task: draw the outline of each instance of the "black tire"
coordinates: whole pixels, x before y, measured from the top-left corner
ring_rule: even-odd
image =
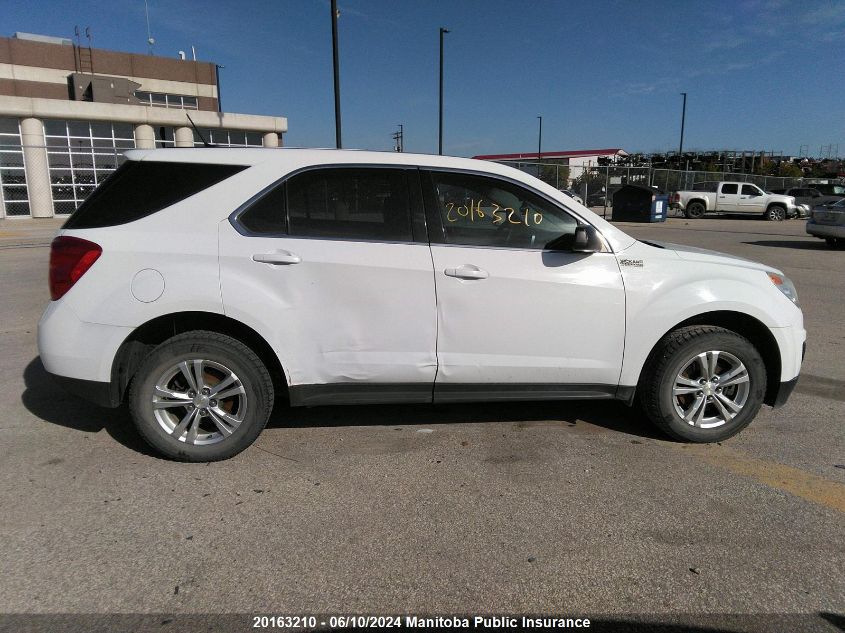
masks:
[[[638,389],[641,405],[647,417],[667,434],[676,439],[699,443],[717,442],[737,434],[751,422],[759,411],[765,394],[767,377],[764,363],[758,351],[746,338],[726,329],[713,326],[691,326],[678,329],[665,336],[655,348],[643,369]],[[743,407],[730,421],[713,428],[700,428],[685,422],[675,408],[675,398],[672,391],[676,377],[690,359],[703,352],[713,350],[726,352],[737,358],[745,365],[749,379],[747,398]]]
[[[829,237],[824,239],[828,247],[834,249],[839,249],[845,244],[845,240],[839,238]]]
[[[175,336],[156,347],[139,368],[132,381],[129,394],[130,412],[138,432],[156,451],[167,458],[192,462],[207,462],[227,459],[242,451],[253,443],[266,425],[274,400],[272,379],[266,367],[252,350],[235,338],[209,331],[193,331]],[[156,392],[156,382],[179,362],[203,359],[224,367],[233,373],[243,388],[243,401],[240,395],[233,396],[239,409],[243,402],[242,419],[229,436],[217,431],[222,439],[210,444],[191,444],[174,437],[167,432],[157,417],[153,405],[153,397]],[[199,405],[191,404],[185,407],[166,408],[169,416],[171,411],[175,421]],[[201,425],[213,436],[215,430],[210,417],[204,417]],[[209,364],[206,371],[211,372],[218,371]],[[182,437],[188,438],[187,431]]]
[[[684,213],[687,218],[692,219],[699,219],[704,217],[706,210],[705,206],[701,202],[693,201],[688,204],[685,209]]]
[[[771,205],[767,210],[765,214],[765,218],[770,221],[783,221],[786,217],[786,208],[779,205]]]

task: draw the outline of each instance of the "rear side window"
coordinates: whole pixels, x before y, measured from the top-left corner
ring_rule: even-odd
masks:
[[[243,170],[247,166],[191,163],[141,161],[127,161],[90,195],[63,227],[70,229],[97,228],[125,224],[153,214],[193,195]]]
[[[288,234],[294,237],[316,237],[346,239],[361,239],[385,241],[412,241],[410,206],[406,172],[402,170],[377,168],[332,168],[307,171],[292,177],[286,181]]]
[[[738,184],[723,184],[721,190],[721,194],[737,194],[738,190]]]

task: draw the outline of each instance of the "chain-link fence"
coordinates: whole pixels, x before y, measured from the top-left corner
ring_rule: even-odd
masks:
[[[770,176],[742,173],[657,169],[646,166],[636,167],[585,164],[581,165],[516,161],[499,161],[537,177],[558,189],[569,189],[582,199],[588,207],[602,207],[602,213],[612,206],[612,197],[616,190],[627,184],[635,184],[653,187],[664,193],[692,189],[695,184],[707,181],[733,181],[754,183],[766,191],[813,185],[806,184],[804,178]]]

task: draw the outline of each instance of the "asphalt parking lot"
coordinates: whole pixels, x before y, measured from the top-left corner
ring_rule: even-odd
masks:
[[[788,405],[776,411],[766,408],[746,431],[721,445],[693,446],[666,440],[635,412],[618,403],[500,404],[293,409],[278,410],[255,446],[226,463],[177,464],[153,457],[129,426],[127,411],[101,409],[62,392],[47,378],[36,353],[36,323],[48,298],[46,280],[49,236],[56,222],[0,220],[0,377],[0,613],[474,613],[504,612],[594,614],[615,621],[637,616],[660,622],[675,614],[708,614],[715,631],[753,628],[755,619],[733,620],[721,614],[805,614],[800,630],[845,630],[845,255],[804,234],[803,223],[718,218],[693,221],[673,218],[663,225],[621,224],[633,236],[710,248],[773,264],[795,281],[804,312],[809,341],[802,377]]]

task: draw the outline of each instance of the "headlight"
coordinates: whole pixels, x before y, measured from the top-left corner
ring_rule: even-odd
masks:
[[[769,271],[768,277],[777,288],[800,309],[800,305],[797,294],[797,290],[791,280],[784,276]]]

